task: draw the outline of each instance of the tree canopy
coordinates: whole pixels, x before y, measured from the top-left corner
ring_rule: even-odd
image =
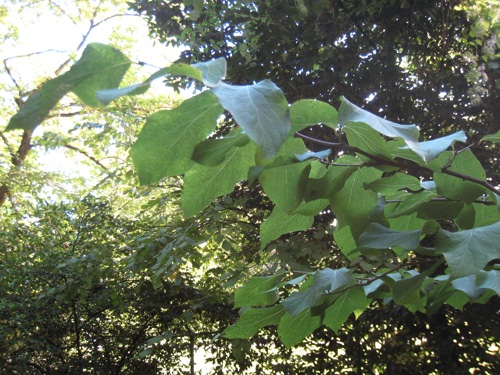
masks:
[[[126,107],[126,117],[113,119],[128,124],[141,109],[134,105],[158,78],[176,88],[197,87],[191,97],[170,108],[156,108],[144,115],[132,145],[126,144],[135,171],[131,180],[113,179],[114,187],[125,181],[133,207],[124,215],[110,206],[111,199],[88,196],[81,204],[38,204],[28,226],[21,220],[12,220],[4,238],[6,275],[12,274],[13,264],[21,260],[24,268],[8,285],[2,312],[5,341],[4,370],[34,368],[42,372],[100,371],[133,373],[139,367],[152,373],[168,366],[178,373],[195,373],[195,346],[204,346],[215,373],[318,373],[348,371],[360,373],[495,373],[499,369],[498,348],[500,193],[497,173],[499,134],[496,103],[498,10],[484,2],[402,2],[296,1],[270,2],[139,1],[131,6],[149,18],[152,33],[165,42],[188,46],[179,62],[160,69],[141,82],[122,81],[133,61],[116,47],[91,42],[68,70],[37,88],[10,119],[5,135],[21,130],[25,135],[43,127],[67,93],[83,105],[109,114]],[[54,309],[67,319],[47,325],[41,312],[55,316]],[[19,294],[22,282],[29,282],[29,293]],[[115,142],[122,134],[112,132],[108,139]],[[136,179],[144,188],[131,188]],[[30,341],[19,338],[30,331]]]

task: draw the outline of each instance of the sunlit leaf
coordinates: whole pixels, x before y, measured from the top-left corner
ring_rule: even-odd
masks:
[[[81,57],[72,67],[69,71],[58,77],[48,81],[38,91],[31,95],[21,109],[11,119],[6,130],[19,129],[30,130],[35,128],[47,117],[49,113],[66,94],[72,91],[86,104],[95,106],[99,104],[96,95],[96,91],[106,88],[113,88],[118,86],[131,64],[130,60],[121,52],[113,47],[98,43],[91,43],[84,50]]]
[[[468,139],[463,131],[459,131],[459,132],[446,136],[435,139],[429,141],[419,142],[410,140],[406,140],[406,143],[409,148],[418,155],[426,162],[436,158],[443,152],[450,147],[455,141],[464,142]]]
[[[350,122],[361,122],[365,123],[383,135],[390,137],[400,137],[407,141],[417,141],[419,137],[419,131],[416,125],[404,125],[395,123],[384,119],[358,107],[350,102],[343,96],[339,111],[339,125],[343,127]]]
[[[215,129],[218,117],[222,114],[222,109],[213,95],[207,91],[187,100],[175,109],[157,112],[149,117],[130,152],[142,184],[154,183],[164,177],[177,175],[185,173],[193,164],[191,157],[197,144],[203,140]]]
[[[324,292],[332,292],[343,286],[350,284],[353,280],[352,276],[349,270],[345,268],[334,270],[326,267],[325,269],[316,271],[314,275],[313,283],[310,287],[303,291],[298,292],[294,292],[285,300],[281,303],[292,316],[299,314],[304,310],[317,304]]]
[[[221,82],[211,90],[217,97],[222,106],[231,113],[238,124],[244,131],[262,150],[264,158],[269,158],[275,155],[285,140],[290,129],[289,108],[283,93],[275,84],[267,80],[252,85],[242,86],[235,86],[226,84]]]
[[[307,127],[319,124],[323,124],[334,129],[338,126],[338,117],[337,110],[327,103],[321,101],[308,99],[305,99],[294,102],[290,107],[291,133],[294,133]]]

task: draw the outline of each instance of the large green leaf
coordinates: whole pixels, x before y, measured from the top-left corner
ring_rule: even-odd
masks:
[[[346,133],[348,142],[350,146],[355,147],[368,153],[374,156],[388,160],[392,160],[391,154],[386,142],[380,134],[379,132],[363,122],[349,122],[343,127],[343,131]]]
[[[419,131],[416,125],[404,125],[395,123],[384,119],[358,107],[350,102],[343,96],[339,111],[339,125],[343,127],[350,122],[364,122],[377,131],[382,134],[389,137],[400,137],[407,141],[417,141],[419,137]]]
[[[277,284],[281,278],[283,274],[275,274],[277,275],[265,276],[256,276],[251,278],[246,284],[235,291],[235,307],[237,308],[247,306],[251,306],[255,307],[260,306],[266,306],[274,304],[278,299],[279,296],[276,288]]]
[[[398,196],[400,201],[391,205],[387,205],[387,209],[385,211],[387,218],[394,218],[408,215],[418,211],[424,205],[432,200],[436,195],[434,192],[426,190],[415,193],[408,193],[404,192]]]
[[[491,261],[500,258],[500,221],[491,225],[458,232],[450,232],[443,230],[438,231],[435,245],[436,251],[443,254],[447,262],[453,277],[458,278],[468,276],[480,271]]]
[[[307,127],[319,124],[323,124],[334,129],[338,126],[338,117],[337,110],[327,103],[320,101],[308,99],[305,99],[294,102],[290,107],[291,133],[294,133]]]
[[[349,155],[345,155],[336,160],[336,165],[330,166],[324,175],[318,178],[311,178],[308,182],[307,191],[305,199],[308,200],[312,200],[320,198],[325,198],[329,199],[332,195],[341,190],[347,180],[355,171],[359,169],[362,163],[360,159]]]
[[[315,271],[313,283],[310,287],[303,291],[298,292],[294,292],[285,300],[282,303],[286,310],[293,316],[299,314],[305,310],[317,304],[325,292],[332,292],[343,286],[350,284],[354,281],[349,270],[345,268],[334,270],[328,268],[324,268],[326,269]]]
[[[218,103],[214,95],[207,91],[188,99],[175,109],[157,112],[149,117],[130,152],[142,184],[154,183],[164,177],[184,174],[193,164],[191,157],[197,144],[203,140],[215,129],[218,117],[222,114],[223,110]]]
[[[297,231],[307,230],[313,224],[314,218],[313,216],[296,214],[289,215],[284,212],[277,206],[276,206],[271,214],[260,226],[261,248],[263,250],[268,243],[286,233]]]
[[[286,314],[282,317],[278,326],[278,335],[283,343],[287,347],[291,347],[301,342],[304,338],[308,336],[321,326],[321,316],[317,315],[311,315],[310,309],[303,311],[300,315],[293,316],[290,314]]]
[[[207,166],[215,166],[222,163],[226,157],[227,154],[236,147],[241,147],[248,143],[249,139],[246,135],[241,133],[241,129],[237,128],[232,131],[226,136],[220,139],[208,139],[200,143],[196,146],[192,156],[192,159],[198,163]]]
[[[384,195],[393,194],[397,192],[402,190],[409,191],[417,191],[421,189],[420,182],[416,177],[403,173],[396,173],[388,177],[381,178],[374,181],[365,185],[365,188],[375,191]]]
[[[397,246],[407,250],[412,250],[419,247],[421,230],[405,231],[398,231],[388,228],[377,223],[370,223],[366,230],[361,235],[358,239],[357,243],[359,247],[363,247],[377,249],[385,249]]]
[[[330,203],[332,211],[336,213],[339,227],[346,225],[351,226],[351,232],[355,238],[361,234],[368,224],[370,214],[375,206],[377,205],[378,199],[377,193],[365,189],[364,185],[371,182],[380,177],[382,172],[374,168],[362,168],[353,172],[351,176],[346,180],[341,190],[330,196]]]
[[[286,312],[282,305],[277,305],[269,308],[248,308],[242,313],[239,319],[235,324],[228,327],[222,332],[224,336],[231,339],[238,338],[242,339],[249,338],[256,334],[260,329],[266,326],[278,324],[283,316]]]
[[[486,191],[484,187],[476,183],[470,181],[466,181],[460,178],[442,173],[434,173],[434,178],[436,185],[437,193],[450,199],[457,200],[470,204]],[[473,177],[486,182],[486,174],[481,164],[469,149],[460,153],[454,158],[449,170],[464,175]],[[448,152],[441,155],[437,160],[444,165],[452,156],[452,152]]]
[[[325,310],[325,316],[322,322],[336,333],[339,330],[351,314],[354,313],[357,318],[369,305],[371,300],[366,297],[363,287],[359,286],[355,286],[345,291],[335,298],[334,303]]]
[[[421,157],[423,161],[427,163],[431,160],[436,158],[456,141],[464,142],[468,139],[463,131],[459,131],[459,132],[432,140],[423,142],[419,142],[410,140],[406,140],[406,144],[411,150]]]
[[[68,92],[73,91],[86,105],[99,105],[96,95],[96,91],[106,88],[117,87],[131,64],[130,60],[121,52],[110,46],[97,43],[91,43],[84,50],[81,57],[72,67],[69,71],[62,75],[46,82],[37,92],[30,96],[20,111],[13,116],[7,126],[7,130],[18,129],[30,130],[39,125],[56,105]]]
[[[259,180],[265,192],[274,203],[285,213],[290,214],[301,204],[305,196],[308,178],[311,168],[310,161],[268,168],[262,171],[259,177]]]
[[[275,155],[285,140],[290,129],[289,108],[283,93],[275,84],[268,80],[251,85],[241,86],[234,86],[226,84],[222,82],[215,86],[211,90],[217,97],[222,106],[231,113],[238,124],[244,131],[262,150],[263,158],[269,158]]]
[[[211,203],[214,198],[232,192],[236,183],[246,179],[250,168],[255,165],[255,157],[256,147],[254,143],[248,143],[242,147],[236,147],[228,152],[223,162],[213,167],[196,164],[185,174],[184,181],[184,187],[182,191],[182,207],[187,217],[191,217],[199,212]]]

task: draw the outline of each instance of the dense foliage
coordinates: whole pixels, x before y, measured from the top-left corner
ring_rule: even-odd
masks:
[[[72,91],[86,105],[97,106],[145,93],[153,80],[164,77],[175,86],[190,84],[206,88],[173,109],[161,110],[148,117],[130,152],[140,183],[150,186],[135,197],[142,203],[140,221],[113,213],[109,203],[87,198],[80,208],[39,204],[39,213],[26,218],[30,225],[14,221],[5,237],[5,291],[2,309],[6,354],[1,358],[4,371],[81,372],[82,368],[121,374],[170,368],[172,373],[194,372],[195,348],[201,346],[211,353],[214,372],[245,371],[252,373],[321,373],[349,371],[360,373],[495,373],[500,367],[497,357],[499,334],[497,319],[499,299],[500,218],[496,155],[500,141],[493,98],[499,97],[492,80],[481,79],[480,103],[471,103],[470,81],[456,72],[473,67],[460,61],[474,49],[478,66],[497,57],[469,45],[469,36],[461,31],[473,27],[462,8],[381,1],[363,5],[347,2],[145,2],[136,5],[151,15],[157,35],[190,45],[185,61],[160,70],[142,83],[117,89],[131,62],[123,53],[107,45],[91,43],[69,71],[43,85],[10,120],[7,130],[33,131],[47,117],[63,96]],[[491,21],[482,33],[476,33],[475,46],[488,40],[498,25]],[[401,121],[423,124],[420,128],[389,121],[352,103]],[[12,265],[22,259],[22,272],[13,274]],[[30,293],[19,294],[20,285],[28,280]],[[442,37],[430,37],[423,30],[430,27]],[[153,209],[164,210],[161,216],[145,214]],[[42,314],[61,317],[48,323]],[[44,248],[61,249],[46,254]]]

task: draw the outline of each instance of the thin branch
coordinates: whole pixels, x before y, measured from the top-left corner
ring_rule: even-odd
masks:
[[[82,154],[91,160],[97,165],[106,171],[106,172],[110,173],[109,169],[105,166],[98,160],[94,157],[90,155],[85,151],[78,148],[69,144],[65,144],[64,147]]]

